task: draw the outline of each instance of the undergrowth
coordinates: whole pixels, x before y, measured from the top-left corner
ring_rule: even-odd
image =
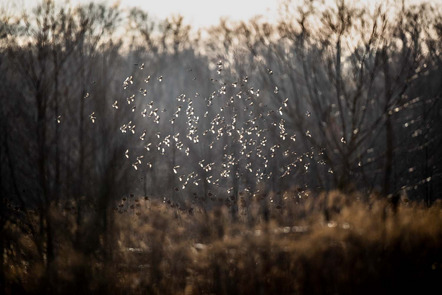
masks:
[[[30,293],[60,293],[64,294],[97,293],[120,294],[371,294],[428,293],[431,289],[439,290],[442,270],[442,204],[438,201],[430,207],[400,199],[397,204],[376,196],[348,195],[338,192],[323,193],[316,196],[293,191],[285,193],[278,198],[274,196],[242,196],[238,202],[238,215],[232,215],[230,208],[221,201],[208,209],[152,200],[146,197],[131,197],[120,202],[109,214],[109,225],[105,233],[94,231],[94,223],[90,223],[90,232],[82,236],[83,241],[79,245],[73,207],[53,206],[53,218],[57,220],[56,243],[56,260],[47,268],[43,249],[37,249],[35,240],[41,238],[37,232],[23,230],[24,226],[8,223],[3,229],[3,237],[7,246],[4,256],[5,294]],[[30,212],[24,212],[24,222],[38,226],[38,219]],[[83,245],[89,244],[91,250]]]

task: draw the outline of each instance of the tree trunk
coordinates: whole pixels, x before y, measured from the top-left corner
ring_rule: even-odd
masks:
[[[391,115],[387,114],[387,119],[385,124],[386,138],[385,137],[386,143],[386,156],[384,169],[385,173],[384,175],[383,192],[384,196],[389,194],[391,189],[392,173],[392,169],[394,153],[393,148],[394,148],[393,141],[393,128],[391,120]]]

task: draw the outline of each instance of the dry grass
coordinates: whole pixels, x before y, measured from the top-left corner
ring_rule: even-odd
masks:
[[[161,294],[370,294],[427,293],[432,287],[439,291],[442,274],[442,206],[439,202],[428,208],[416,203],[402,202],[395,208],[387,201],[373,196],[345,195],[338,192],[325,193],[318,196],[308,196],[308,192],[287,192],[276,201],[267,203],[270,198],[243,196],[239,202],[239,216],[233,220],[226,206],[218,206],[209,211],[198,208],[189,211],[170,204],[142,199],[127,200],[118,210],[112,216],[114,224],[110,233],[95,239],[99,245],[95,251],[87,254],[78,250],[72,238],[75,230],[69,213],[54,210],[54,218],[65,223],[57,236],[57,256],[51,276],[45,271],[44,258],[39,256],[34,240],[40,238],[23,232],[16,226],[8,224],[4,230],[7,235],[9,248],[5,254],[6,293],[64,293]]]

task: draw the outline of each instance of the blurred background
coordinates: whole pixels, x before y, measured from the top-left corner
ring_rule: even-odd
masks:
[[[280,203],[286,190],[316,193],[338,189],[344,192],[376,193],[387,198],[404,198],[421,201],[428,205],[441,198],[442,90],[442,22],[440,2],[392,1],[387,2],[313,1],[233,1],[213,2],[133,1],[101,2],[26,1],[2,4],[0,12],[0,165],[1,225],[16,223],[39,231],[44,239],[37,242],[48,261],[54,258],[54,222],[50,213],[53,206],[72,208],[78,244],[86,232],[96,233],[109,231],[109,219],[119,200],[136,196],[160,200],[186,209],[201,205],[206,208],[226,204],[236,214],[240,194],[273,196],[271,202]],[[26,210],[35,210],[35,220],[25,220]]]

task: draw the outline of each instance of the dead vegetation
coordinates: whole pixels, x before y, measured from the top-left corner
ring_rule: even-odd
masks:
[[[316,196],[308,193],[285,192],[278,202],[252,196],[239,200],[239,215],[233,219],[228,206],[218,206],[209,211],[197,206],[191,210],[175,204],[133,197],[132,202],[137,205],[124,204],[128,209],[115,208],[112,214],[112,229],[105,235],[91,233],[82,245],[76,244],[71,210],[61,210],[59,206],[53,206],[53,215],[64,232],[57,235],[55,260],[49,272],[45,271],[45,257],[40,257],[35,240],[41,238],[38,233],[26,232],[22,225],[8,223],[4,229],[7,239],[4,269],[6,294],[29,293],[49,293],[184,294],[378,294],[409,292],[425,293],[432,288],[439,288],[438,281],[442,273],[442,204],[438,201],[429,208],[421,204],[402,200],[394,207],[390,201],[375,196],[347,195],[334,191]],[[22,212],[26,223],[36,223],[31,212]]]

